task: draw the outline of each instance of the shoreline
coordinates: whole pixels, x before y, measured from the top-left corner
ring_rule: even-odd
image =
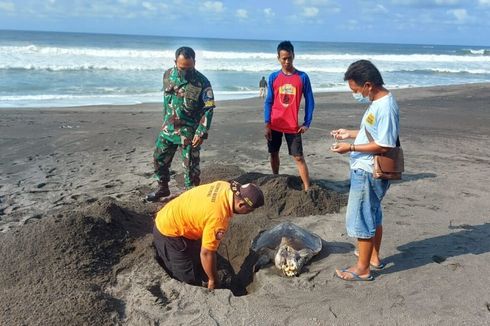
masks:
[[[75,110],[79,109],[104,107],[102,108],[119,107],[135,107],[156,105],[161,104],[161,101],[157,102],[143,102],[135,104],[89,104],[85,105],[63,106],[46,106],[12,107],[0,108],[0,112],[7,110],[66,110],[71,109]],[[387,88],[392,91],[407,90],[430,89],[438,89],[470,86],[481,86],[490,84],[490,80],[489,82],[481,82],[461,84],[440,85],[407,87],[397,88]],[[259,96],[251,96],[251,97],[221,100],[216,101],[216,103],[224,103],[240,101],[245,101],[253,99],[259,99]],[[315,97],[318,96],[324,96],[327,94],[335,94],[350,93],[347,91],[331,90],[333,91],[324,91],[314,92]]]

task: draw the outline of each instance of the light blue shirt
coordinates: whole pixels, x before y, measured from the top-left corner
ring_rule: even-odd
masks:
[[[358,134],[354,142],[355,145],[366,144],[370,142],[365,130],[368,130],[377,145],[384,147],[395,147],[397,139],[399,135],[399,109],[394,96],[390,93],[385,96],[372,102],[366,111],[363,116]],[[350,156],[350,165],[351,169],[361,169],[373,174],[374,159],[373,154],[357,152],[352,152]]]

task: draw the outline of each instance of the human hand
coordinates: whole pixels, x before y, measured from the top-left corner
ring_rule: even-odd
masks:
[[[341,154],[342,154],[346,153],[350,151],[351,145],[350,143],[337,143],[336,145],[332,145],[330,148],[331,151],[334,152]]]
[[[202,144],[203,140],[200,136],[195,135],[193,138],[192,143],[192,147],[195,147],[193,148],[200,146]]]
[[[351,136],[349,130],[345,129],[339,129],[335,130],[332,130],[330,133],[331,136],[338,140],[343,140],[351,138]]]
[[[297,132],[301,134],[305,133],[308,129],[308,127],[307,127],[303,125],[303,126],[300,127]]]
[[[267,140],[270,141],[272,140],[272,132],[269,126],[270,125],[266,125],[264,131],[264,135]]]
[[[217,283],[213,280],[208,280],[207,288],[210,290],[216,289],[218,287]]]

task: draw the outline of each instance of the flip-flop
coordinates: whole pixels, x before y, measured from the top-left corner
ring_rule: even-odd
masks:
[[[379,265],[377,265],[370,263],[370,267],[373,269],[378,270],[382,270],[386,265],[386,263],[382,262],[381,261]],[[355,249],[354,254],[357,257],[359,257],[359,253],[357,249],[356,251]]]
[[[371,263],[370,262],[370,267],[373,269],[378,270],[382,270],[386,265],[386,263],[380,262],[380,264],[379,265],[375,265]]]
[[[374,279],[373,275],[370,274],[369,276],[364,278],[359,276],[357,273],[350,271],[349,272],[347,268],[340,270],[343,273],[347,273],[351,274],[353,278],[349,279],[341,278],[343,277],[339,276],[337,272],[335,272],[335,276],[340,279],[346,281],[373,281]]]

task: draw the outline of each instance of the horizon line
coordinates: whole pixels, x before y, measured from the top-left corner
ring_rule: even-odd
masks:
[[[245,41],[264,41],[279,42],[284,41],[277,39],[263,39],[241,38],[215,37],[193,36],[179,36],[169,35],[147,34],[136,34],[105,32],[91,32],[69,31],[43,30],[34,30],[12,29],[4,29],[0,28],[0,32],[6,31],[9,32],[20,32],[43,33],[75,34],[96,35],[132,36],[151,37],[164,37],[171,38],[208,39],[224,40]],[[291,39],[292,42],[313,43],[329,43],[352,44],[369,44],[392,45],[410,45],[433,46],[437,46],[474,47],[490,48],[490,46],[471,44],[460,44],[418,43],[399,43],[377,42],[365,42],[343,41],[325,41],[297,40]]]

